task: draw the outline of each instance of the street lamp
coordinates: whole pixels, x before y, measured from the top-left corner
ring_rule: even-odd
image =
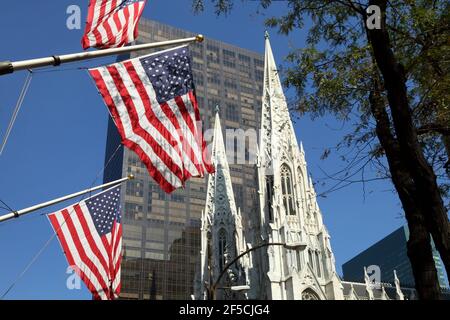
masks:
[[[248,285],[242,285],[238,286],[232,286],[229,288],[231,291],[235,291],[239,292],[249,290],[250,288],[250,286]]]
[[[302,242],[287,243],[265,242],[249,249],[240,254],[227,264],[221,272],[218,277],[214,284],[210,288],[209,293],[209,297],[216,301],[216,294],[217,286],[220,281],[227,270],[243,256],[251,252],[264,247],[271,246],[282,246],[287,249],[292,250],[301,251],[305,250],[307,245]],[[245,287],[247,288],[243,289],[234,290],[235,291],[247,290],[251,288],[248,286],[235,286],[234,288]],[[233,290],[233,287],[229,289]]]

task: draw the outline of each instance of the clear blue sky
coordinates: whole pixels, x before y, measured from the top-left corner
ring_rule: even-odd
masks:
[[[0,198],[16,210],[86,188],[92,184],[99,171],[103,168],[108,113],[86,71],[74,70],[58,72],[42,73],[35,75],[6,148],[0,159]],[[341,272],[341,264],[403,224],[402,212],[397,196],[388,190],[392,189],[388,182],[377,182],[366,186],[366,197],[364,201],[361,185],[354,185],[319,199],[325,222],[330,232],[338,271]],[[0,37],[2,41],[0,60],[18,60],[81,51],[82,30],[67,30],[66,25],[66,8],[72,4],[79,4],[82,9],[83,27],[88,1],[44,0],[39,1],[25,0],[18,2],[11,2],[0,11]],[[192,15],[190,0],[149,0],[143,16],[262,53],[264,49],[264,16],[256,13],[257,3],[237,1],[231,16],[217,18],[210,7],[201,15]],[[53,234],[45,215],[69,204],[64,204],[0,225],[0,296]],[[56,238],[6,297],[10,299],[91,299],[85,287],[80,290],[67,290],[66,260]],[[321,162],[320,156],[324,148],[334,146],[345,131],[336,131],[342,125],[331,118],[312,119],[305,117],[295,123],[298,139],[303,142],[310,171],[314,178],[324,177],[319,167],[328,172],[338,171],[344,165],[336,156]],[[27,73],[19,72],[13,75],[0,77],[0,134],[2,138]],[[305,33],[300,30],[287,37],[279,35],[271,29],[271,42],[277,62],[281,65],[290,48],[304,46]],[[286,8],[284,2],[276,2],[266,15],[278,14]],[[109,60],[105,59],[67,66],[94,66]],[[326,190],[318,185],[317,193]],[[101,174],[95,183],[101,183]]]

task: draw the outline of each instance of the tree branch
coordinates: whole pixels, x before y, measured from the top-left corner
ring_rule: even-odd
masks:
[[[420,135],[431,133],[438,133],[445,136],[450,136],[450,127],[441,124],[435,123],[430,123],[417,128],[417,134]]]

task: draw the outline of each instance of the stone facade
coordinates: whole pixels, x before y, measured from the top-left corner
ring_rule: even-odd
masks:
[[[226,278],[228,286],[249,287],[245,292],[245,297],[251,299],[299,300],[324,299],[344,299],[342,283],[336,273],[334,258],[330,243],[330,237],[322,219],[312,181],[308,174],[303,147],[298,145],[272,52],[268,35],[266,34],[263,98],[260,137],[256,168],[258,181],[259,211],[245,213],[252,218],[243,226],[240,211],[236,208],[220,126],[220,121],[217,115],[212,159],[216,163],[217,172],[209,177],[206,206],[202,222],[202,242],[200,275],[197,279],[197,298],[208,298],[207,290],[216,280],[225,264],[240,253],[255,247],[264,246],[245,255],[236,264],[231,267]],[[234,294],[224,295],[225,289],[217,298],[236,298]],[[227,248],[226,253],[222,240],[226,239]]]

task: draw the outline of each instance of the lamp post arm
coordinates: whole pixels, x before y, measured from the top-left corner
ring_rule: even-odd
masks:
[[[227,264],[221,272],[217,279],[211,288],[211,290],[213,294],[215,300],[215,296],[216,288],[223,276],[230,267],[235,263],[242,257],[247,254],[260,248],[269,246],[274,245],[284,246],[287,244],[283,243],[271,243],[267,242],[269,243],[263,243],[249,249],[240,254]]]

